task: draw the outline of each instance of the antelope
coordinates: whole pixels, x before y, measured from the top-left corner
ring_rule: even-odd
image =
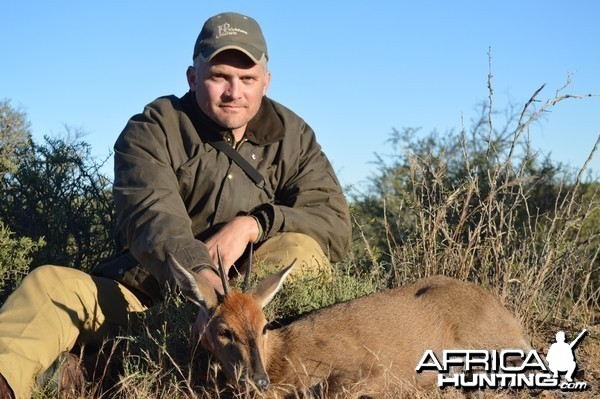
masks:
[[[168,256],[168,263],[182,292],[209,315],[203,343],[218,359],[230,381],[240,386],[249,385],[270,398],[307,396],[337,397],[347,391],[376,398],[394,387],[411,386],[420,389],[432,386],[438,376],[432,372],[416,373],[415,368],[427,348],[437,352],[445,349],[518,349],[527,350],[531,348],[519,322],[495,297],[477,285],[444,276],[435,276],[421,279],[410,285],[383,291],[314,311],[284,326],[273,329],[264,316],[263,309],[280,289],[295,263],[264,279],[250,292],[247,286],[251,266],[247,267],[243,291],[229,288],[223,269],[220,264],[224,295],[218,292],[177,263],[173,256]]]

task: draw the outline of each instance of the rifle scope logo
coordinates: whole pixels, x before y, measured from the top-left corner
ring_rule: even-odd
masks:
[[[574,381],[573,375],[578,366],[574,355],[576,347],[587,333],[585,328],[575,339],[567,344],[565,333],[561,331],[556,333],[556,342],[551,345],[546,356],[546,362],[534,349],[528,352],[518,349],[509,349],[500,351],[476,350],[444,350],[439,357],[431,350],[426,350],[416,368],[417,372],[431,371],[438,372],[438,386],[442,388],[448,387],[485,389],[486,388],[519,388],[558,389],[566,391],[581,391],[587,389],[587,383],[583,381]]]

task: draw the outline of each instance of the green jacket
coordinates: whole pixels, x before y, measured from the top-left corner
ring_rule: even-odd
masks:
[[[160,98],[146,106],[143,112],[131,118],[114,145],[115,179],[113,189],[117,215],[117,229],[120,242],[143,268],[161,282],[171,280],[165,264],[166,253],[171,253],[186,268],[213,263],[202,240],[209,236],[220,226],[238,215],[254,215],[262,227],[262,241],[280,232],[299,232],[312,236],[333,261],[340,261],[350,247],[351,227],[348,206],[339,183],[311,128],[296,114],[276,102],[264,97],[258,113],[248,124],[244,141],[238,144],[237,151],[263,175],[268,191],[257,187],[238,165],[206,142],[210,139],[230,139],[232,133],[217,125],[199,110],[191,91],[182,97],[170,96]],[[196,131],[190,118],[196,118],[203,131]]]

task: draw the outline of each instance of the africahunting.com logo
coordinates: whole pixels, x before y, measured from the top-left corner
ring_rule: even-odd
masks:
[[[577,367],[574,353],[575,349],[587,332],[585,329],[570,343],[565,342],[566,337],[563,331],[556,332],[556,342],[551,345],[546,356],[546,362],[534,349],[528,352],[518,349],[511,349],[499,351],[477,350],[443,350],[440,355],[436,355],[433,350],[426,350],[416,368],[416,372],[433,371],[438,371],[438,386],[442,388],[447,387],[484,389],[489,388],[522,388],[559,389],[567,391],[579,391],[587,389],[587,383],[583,381],[573,381],[573,375]]]

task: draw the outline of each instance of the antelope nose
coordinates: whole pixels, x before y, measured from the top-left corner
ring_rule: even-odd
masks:
[[[262,376],[255,379],[254,382],[258,388],[262,391],[266,390],[269,386],[270,382],[268,378],[266,376]]]

